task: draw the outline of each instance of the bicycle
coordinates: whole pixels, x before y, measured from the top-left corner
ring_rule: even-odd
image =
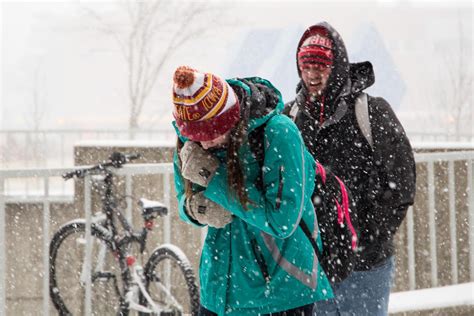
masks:
[[[93,314],[109,316],[111,307],[117,315],[129,315],[130,311],[136,311],[140,315],[180,315],[197,313],[199,306],[199,295],[195,276],[188,259],[178,247],[170,244],[164,244],[154,249],[144,267],[139,264],[136,257],[130,254],[131,244],[138,244],[141,257],[145,250],[148,232],[152,230],[156,217],[168,215],[168,208],[159,202],[143,199],[139,200],[144,226],[136,232],[118,206],[118,198],[114,193],[113,170],[121,167],[130,161],[139,158],[139,155],[128,155],[113,152],[108,161],[86,169],[77,169],[63,175],[63,179],[83,178],[87,175],[103,177],[102,212],[92,218],[90,228],[90,235],[86,235],[86,219],[77,219],[63,225],[54,235],[50,243],[50,255],[49,278],[50,296],[55,307],[60,315],[76,315],[83,314],[85,310],[95,308]],[[90,289],[94,291],[89,307],[84,305],[84,297],[87,293],[87,280],[90,280]],[[85,260],[88,248],[90,261]],[[92,241],[87,249],[87,238]],[[121,224],[121,233],[115,219]]]

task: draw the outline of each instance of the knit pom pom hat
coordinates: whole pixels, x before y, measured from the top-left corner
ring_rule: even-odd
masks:
[[[174,108],[173,115],[175,119],[179,130],[182,135],[193,141],[210,141],[224,134],[236,125],[240,117],[240,108],[238,99],[234,91],[226,81],[210,73],[203,73],[187,66],[181,66],[176,69],[173,79],[173,98]]]

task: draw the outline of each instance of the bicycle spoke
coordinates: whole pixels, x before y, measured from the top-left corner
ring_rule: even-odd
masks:
[[[165,307],[175,309],[181,312],[183,311],[183,308],[178,302],[175,298],[170,292],[168,288],[164,286],[161,282],[152,282],[156,290],[165,294],[166,297],[163,303],[164,303]]]

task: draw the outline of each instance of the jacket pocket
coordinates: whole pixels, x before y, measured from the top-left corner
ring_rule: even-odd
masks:
[[[267,265],[263,256],[261,248],[258,244],[255,238],[251,240],[252,247],[257,264],[258,265],[263,277],[264,278],[266,283],[269,283],[271,278],[269,274]]]

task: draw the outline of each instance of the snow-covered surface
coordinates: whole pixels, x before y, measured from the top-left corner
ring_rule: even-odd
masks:
[[[474,151],[474,142],[420,142],[414,141],[416,142],[412,142],[412,147],[415,149],[473,149]]]
[[[45,196],[39,193],[30,195],[30,192],[28,192],[28,195],[23,194],[26,193],[23,191],[16,194],[18,192],[6,192],[5,199],[5,203],[45,203]],[[68,194],[64,194],[63,192],[59,193],[54,192],[50,192],[50,196],[46,200],[50,203],[74,203],[74,195],[72,191]]]
[[[474,282],[455,285],[435,288],[393,293],[390,295],[389,308],[389,313],[394,313],[410,311],[434,309],[439,309],[457,306],[461,306],[474,305]]]
[[[153,147],[174,147],[176,144],[176,137],[171,137],[166,140],[158,140],[154,141],[152,140],[148,141],[138,140],[95,140],[79,141],[75,143],[75,146],[90,147],[144,147],[148,148]]]

